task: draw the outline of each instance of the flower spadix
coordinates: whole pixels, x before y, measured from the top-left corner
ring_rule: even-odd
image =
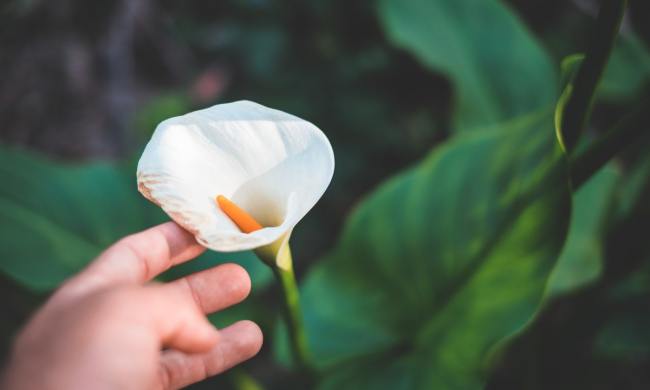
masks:
[[[215,106],[163,121],[156,129],[138,164],[137,175],[139,192],[161,207],[176,222],[195,235],[198,242],[211,249],[219,251],[237,251],[280,245],[286,242],[293,228],[316,203],[330,183],[334,168],[334,159],[331,146],[325,135],[313,124],[295,116],[248,101],[240,101]],[[244,229],[226,212],[238,209],[248,216]]]

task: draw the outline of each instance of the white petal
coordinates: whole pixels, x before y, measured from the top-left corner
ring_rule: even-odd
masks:
[[[138,164],[138,188],[143,195],[160,206],[179,224],[196,235],[198,241],[209,248],[220,251],[236,251],[250,249],[271,243],[293,228],[316,203],[330,183],[334,168],[334,158],[330,143],[326,137],[316,126],[295,116],[248,101],[218,105],[166,120],[157,127]],[[265,228],[249,234],[241,233],[232,221],[220,210],[215,201],[216,195],[224,195],[254,216]]]

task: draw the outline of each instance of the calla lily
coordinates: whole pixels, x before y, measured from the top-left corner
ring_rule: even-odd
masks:
[[[144,151],[137,168],[138,189],[147,198],[161,207],[176,222],[195,235],[198,242],[211,249],[219,251],[237,251],[253,249],[272,269],[280,284],[285,308],[284,312],[290,335],[290,342],[296,361],[305,367],[309,366],[309,350],[302,320],[299,298],[288,241],[294,227],[318,201],[330,183],[334,168],[333,152],[327,137],[313,124],[295,116],[248,101],[240,101],[215,106],[166,120],[159,124]]]
[[[138,188],[143,195],[161,207],[176,222],[195,235],[198,242],[211,249],[219,251],[235,251],[274,247],[275,254],[287,241],[294,227],[316,203],[330,183],[334,168],[333,152],[327,137],[314,124],[294,116],[247,100],[218,105],[165,120],[157,127],[139,162],[137,172]],[[252,216],[263,228],[245,233],[222,209],[216,200],[217,196],[223,196]]]

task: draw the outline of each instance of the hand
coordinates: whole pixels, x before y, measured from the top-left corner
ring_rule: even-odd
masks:
[[[124,238],[103,253],[83,271],[65,283],[33,317],[18,337],[3,382],[10,389],[158,389],[179,388],[217,374],[255,355],[262,346],[262,335],[258,326],[249,321],[241,321],[218,332],[204,316],[242,301],[250,292],[250,279],[245,270],[236,264],[221,265],[166,284],[151,283],[153,278],[173,266],[196,257],[205,250],[191,235],[174,223],[170,222]]]

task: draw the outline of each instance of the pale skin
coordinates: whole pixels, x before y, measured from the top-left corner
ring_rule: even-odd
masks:
[[[257,325],[249,321],[241,321],[218,331],[205,316],[245,300],[250,291],[250,278],[244,269],[235,264],[225,264],[164,284],[152,282],[153,278],[173,266],[193,259],[205,250],[191,235],[172,221],[122,239],[105,251],[85,269],[65,283],[35,314],[18,336],[0,388],[16,389],[176,389],[218,374],[256,355],[262,345],[262,333]]]

